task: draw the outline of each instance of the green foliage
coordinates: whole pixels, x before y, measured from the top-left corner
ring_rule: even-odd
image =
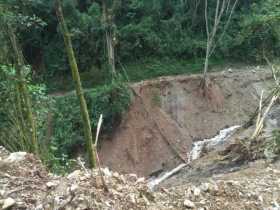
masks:
[[[75,153],[83,148],[84,144],[82,128],[79,105],[75,95],[71,93],[66,95],[54,97],[54,102],[52,111],[53,113],[53,117],[51,125],[53,129],[53,134],[51,138],[51,148],[56,158],[60,158],[60,161],[68,160],[68,157],[72,157]],[[127,110],[130,103],[131,97],[130,89],[128,87],[125,83],[119,81],[115,81],[111,84],[106,85],[93,89],[89,89],[85,91],[85,97],[87,102],[92,125],[92,130],[95,131],[100,114],[103,114],[104,120],[102,128],[102,132],[109,134],[117,127],[120,122],[123,113]]]
[[[267,159],[272,160],[276,159],[280,154],[280,130],[275,130],[273,133],[272,138],[269,138],[267,142],[265,147],[264,154]]]
[[[58,150],[58,148],[54,145],[50,145],[50,147],[41,153],[41,159],[44,164],[47,167],[54,173],[57,174],[64,174],[71,171],[77,165],[75,160],[70,158],[69,157],[67,154],[61,154],[58,156],[56,155]]]
[[[17,104],[17,92],[16,87],[17,81],[15,73],[15,69],[11,66],[0,65],[0,101],[1,105],[0,110],[0,144],[4,146],[11,151],[26,150],[30,147],[29,136],[26,136],[27,132],[24,131],[29,128],[23,125],[27,125],[26,119],[26,115],[25,110],[22,110],[22,114],[18,109]],[[30,82],[30,70],[29,66],[26,66],[23,71],[25,77],[25,81],[27,85],[29,93],[32,97],[33,107],[35,111],[36,120],[38,129],[37,132],[38,137],[40,138],[44,135],[41,128],[43,128],[47,113],[47,107],[48,97],[46,96],[45,87],[42,85],[35,85]],[[24,138],[27,141],[23,141]]]
[[[280,38],[280,2],[272,0],[265,0],[263,1],[255,1],[250,7],[249,11],[244,9],[240,15],[239,27],[240,29],[237,33],[234,44],[236,44],[235,53],[238,53],[238,55],[243,55],[245,59],[263,60],[263,51],[265,51],[272,56],[279,56]]]
[[[131,80],[135,81],[139,78],[144,79],[156,76],[185,73],[193,70],[188,66],[189,62],[183,63],[182,60],[192,61],[193,65],[197,65],[197,59],[204,58],[206,42],[204,12],[204,1],[192,1],[170,0],[165,1],[131,0],[123,0],[114,5],[114,11],[116,31],[116,62],[119,70],[122,66],[127,66],[127,74],[131,75]],[[53,78],[62,78],[69,74],[69,68],[65,55],[62,38],[58,32],[57,20],[53,13],[54,0],[30,0],[26,1],[4,0],[4,2],[18,14],[16,23],[21,26],[19,32],[26,59],[33,67],[39,77],[48,80],[51,85]],[[261,60],[263,49],[273,55],[279,55],[280,36],[279,23],[279,2],[274,0],[255,0],[253,1],[239,1],[228,30],[224,34],[222,42],[218,43],[214,59],[234,58],[238,60]],[[104,24],[102,24],[102,11],[101,0],[96,2],[76,0],[64,0],[63,4],[66,20],[71,32],[74,49],[81,72],[86,73],[95,70],[93,75],[97,75],[91,85],[105,84],[109,77],[107,73],[105,44],[104,31]],[[159,63],[163,63],[163,69],[167,59],[176,60],[182,65],[187,64],[185,69],[180,68],[176,71],[172,69],[168,70],[158,71]],[[130,66],[145,62],[150,59],[149,65],[155,66],[136,70]],[[215,14],[215,4],[209,2],[209,14]],[[112,1],[107,1],[108,5],[112,6]],[[221,27],[226,23],[222,22]]]
[[[174,59],[167,58],[159,60],[155,58],[148,59],[144,59],[140,61],[131,63],[124,65],[124,70],[127,76],[130,81],[139,81],[147,79],[150,79],[161,76],[176,75],[184,74],[199,73],[203,67],[203,59],[182,60]],[[210,65],[213,66],[220,64],[222,64],[222,61],[217,59],[210,60]]]

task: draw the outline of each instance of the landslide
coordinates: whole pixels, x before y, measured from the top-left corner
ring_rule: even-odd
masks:
[[[210,78],[212,82],[213,97],[209,99],[200,95],[198,90],[201,79],[201,76],[197,75],[186,76],[182,75],[173,77],[164,77],[153,80],[140,82],[132,85],[134,96],[133,102],[113,136],[101,142],[100,156],[102,163],[111,169],[123,173],[135,173],[141,176],[146,176],[168,170],[183,162],[188,162],[188,152],[191,150],[193,142],[198,141],[215,136],[222,129],[231,126],[244,124],[249,118],[258,106],[259,96],[262,89],[268,89],[271,83],[271,75],[268,69],[263,68],[256,71],[256,68],[250,67],[247,71],[239,69],[214,73],[210,74]]]

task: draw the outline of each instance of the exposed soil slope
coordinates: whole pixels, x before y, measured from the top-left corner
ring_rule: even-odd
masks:
[[[266,82],[270,77],[269,72],[263,70],[257,71],[249,71],[222,72],[210,74],[212,79],[216,93],[223,96],[223,100],[215,99],[214,103],[199,95],[198,90],[200,79],[200,75],[169,77],[160,78],[156,80],[146,81],[132,85],[134,92],[134,100],[130,107],[129,111],[123,119],[122,123],[111,138],[102,142],[100,153],[102,163],[114,170],[126,173],[136,173],[140,175],[146,176],[156,171],[169,169],[182,162],[187,161],[192,142],[212,137],[220,130],[228,126],[243,124],[256,109],[259,99],[259,92]]]

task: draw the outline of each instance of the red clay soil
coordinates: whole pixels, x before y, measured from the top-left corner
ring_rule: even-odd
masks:
[[[258,99],[259,84],[263,85],[264,81],[269,78],[269,73],[262,71],[255,73],[250,71],[233,73],[223,72],[215,73],[210,76],[213,90],[211,94],[214,94],[212,98],[203,97],[198,94],[198,89],[201,79],[199,75],[186,76],[168,77],[160,78],[156,80],[147,81],[131,85],[134,92],[134,99],[127,114],[124,116],[121,124],[114,134],[111,139],[102,141],[101,145],[100,154],[101,162],[113,170],[125,173],[135,173],[142,176],[147,176],[156,171],[170,169],[188,159],[187,155],[191,148],[192,142],[215,136],[217,132],[225,127],[244,123],[257,107]]]

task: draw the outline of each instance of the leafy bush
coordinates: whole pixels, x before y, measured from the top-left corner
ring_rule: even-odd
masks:
[[[53,132],[50,142],[51,142],[51,147],[55,157],[63,161],[63,156],[65,161],[69,158],[73,157],[78,151],[84,147],[84,137],[81,120],[79,104],[74,93],[54,97],[54,102],[52,110],[53,114],[53,118],[51,124]],[[130,88],[124,83],[119,81],[115,81],[109,84],[99,87],[95,89],[85,90],[85,95],[92,124],[93,131],[95,131],[100,114],[103,114],[104,120],[102,131],[103,133],[110,134],[118,125],[124,112],[128,109],[131,98]]]
[[[265,157],[269,160],[273,160],[280,156],[280,130],[275,130],[273,133],[272,138],[269,138],[266,144],[264,152]]]
[[[0,68],[0,101],[1,105],[0,110],[0,144],[4,146],[11,151],[26,150],[30,147],[30,141],[23,141],[24,138],[28,140],[29,136],[25,136],[28,132],[24,132],[27,128],[28,123],[26,121],[26,114],[24,109],[22,113],[18,110],[16,98],[17,96],[16,84],[17,84],[15,69],[11,66],[1,65]],[[42,131],[47,113],[47,108],[46,106],[48,99],[45,92],[45,87],[42,85],[35,85],[30,82],[30,69],[28,65],[24,69],[25,79],[29,93],[32,99],[33,111],[36,119],[37,129],[37,135],[39,139],[44,135]]]
[[[250,6],[250,10],[244,9],[240,15],[239,26],[239,31],[237,31],[235,41],[236,47],[234,53],[242,57],[242,54],[245,59],[263,60],[263,51],[269,52],[272,56],[279,55],[280,39],[280,12],[279,8],[280,4],[279,1],[269,0],[265,0],[263,1],[256,1]]]

